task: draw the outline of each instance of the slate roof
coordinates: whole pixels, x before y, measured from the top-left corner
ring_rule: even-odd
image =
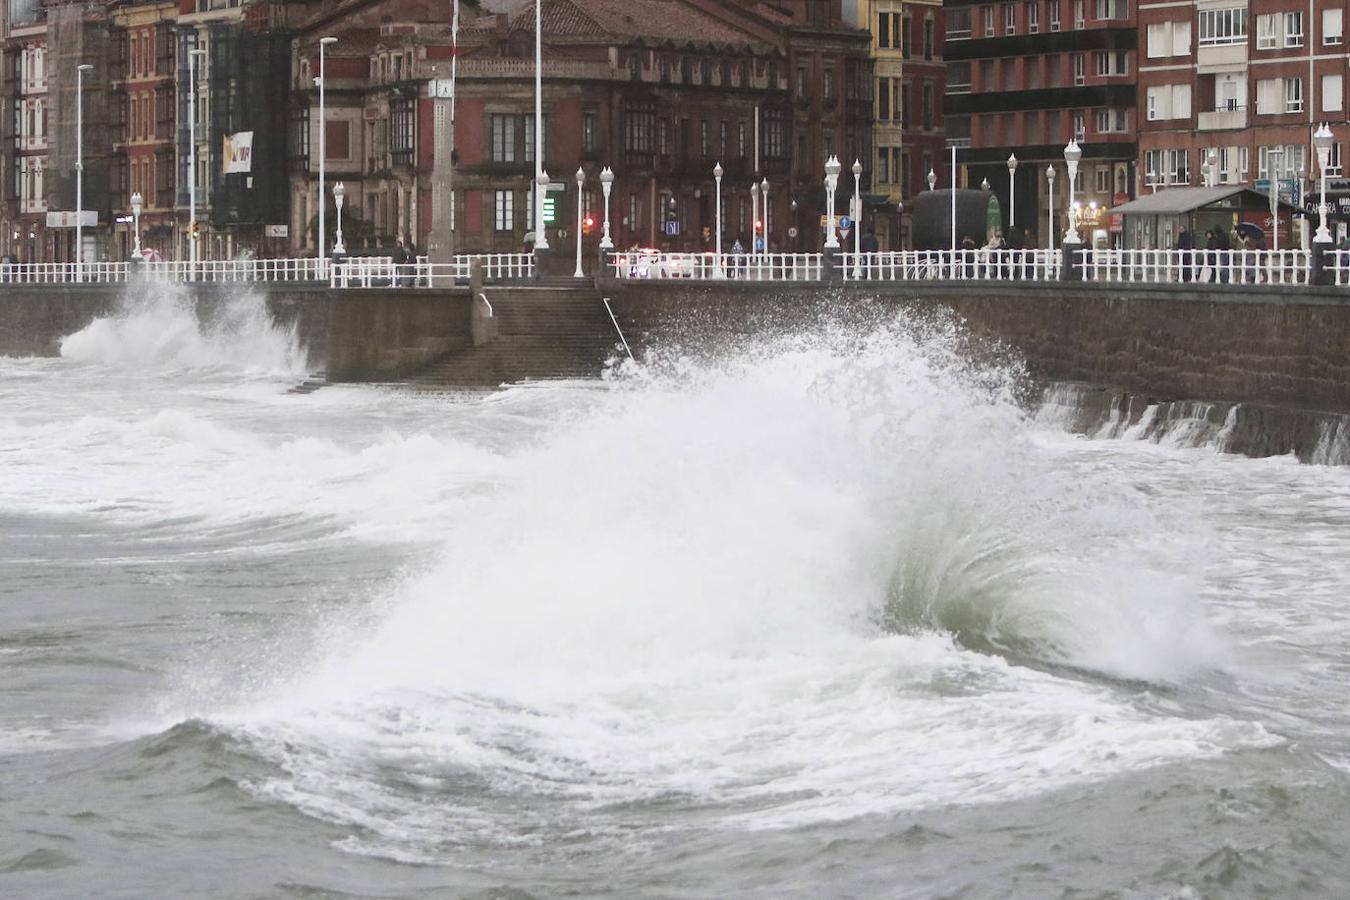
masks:
[[[615,37],[638,38],[656,41],[699,42],[741,45],[760,42],[757,38],[678,0],[543,0],[542,17],[544,35],[564,37]],[[529,0],[515,6],[510,18],[511,30],[534,31],[534,5]],[[489,28],[490,16],[474,22],[478,28]]]

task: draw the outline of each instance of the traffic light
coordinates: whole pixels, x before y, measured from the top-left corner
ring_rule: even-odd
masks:
[[[592,234],[594,232],[595,224],[595,218],[591,215],[586,215],[583,219],[583,234],[588,235]]]
[[[754,231],[756,235],[763,235],[763,220],[757,219],[754,224]]]

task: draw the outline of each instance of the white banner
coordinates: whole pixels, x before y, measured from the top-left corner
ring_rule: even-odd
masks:
[[[235,133],[224,137],[223,162],[225,174],[246,173],[251,173],[253,131]]]

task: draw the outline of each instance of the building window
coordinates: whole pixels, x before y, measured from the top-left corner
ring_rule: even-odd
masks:
[[[1075,111],[1072,118],[1073,137],[1079,140],[1084,139],[1086,135],[1085,118],[1084,112],[1079,111]]]
[[[969,93],[971,89],[971,66],[969,62],[954,62],[947,65],[947,92],[955,94],[962,93]],[[884,90],[886,79],[880,79],[879,87]],[[879,108],[886,108],[882,104]]]
[[[628,64],[630,79],[636,81],[641,81],[642,63],[640,54],[635,53],[628,56]]]
[[[719,123],[719,159],[728,159],[728,123],[724,120]]]
[[[1056,32],[1061,30],[1061,0],[1050,0],[1049,9],[1050,7],[1050,31]]]
[[[743,121],[738,123],[737,154],[740,159],[745,159],[747,155],[747,123]]]
[[[802,99],[806,98],[806,71],[804,67],[798,67],[796,75],[796,96]]]
[[[830,68],[825,68],[823,78],[823,98],[827,103],[833,101],[835,92],[834,83],[834,71]]]
[[[1096,56],[1096,74],[1100,76],[1120,76],[1128,74],[1127,63],[1127,51],[1097,51]]]
[[[651,106],[634,104],[626,108],[624,119],[625,141],[625,150],[630,153],[649,154],[653,151],[654,111]],[[663,132],[665,123],[663,119]]]
[[[1302,112],[1303,108],[1303,101],[1302,80],[1298,78],[1285,78],[1284,83],[1284,109],[1286,113]]]
[[[1339,74],[1322,76],[1322,112],[1341,112],[1344,106],[1343,95],[1343,76]]]
[[[1039,32],[1039,0],[1031,0],[1026,6],[1028,32],[1034,34]]]
[[[1095,192],[1099,194],[1107,194],[1111,192],[1111,170],[1109,166],[1098,166],[1095,170]]]
[[[1329,46],[1343,44],[1343,11],[1337,7],[1336,9],[1327,9],[1322,11],[1322,44]]]
[[[1340,177],[1342,173],[1341,146],[1339,142],[1336,142],[1331,145],[1326,174],[1333,177]]]
[[[495,114],[490,117],[491,127],[491,161],[501,163],[514,162],[516,158],[516,131],[517,115],[501,115]]]
[[[1100,20],[1123,19],[1128,16],[1128,5],[1127,0],[1096,0],[1096,18]]]
[[[877,39],[877,45],[879,49],[889,49],[891,46],[891,19],[893,14],[889,12],[878,12]]]
[[[1073,0],[1073,8],[1074,28],[1082,30],[1085,26],[1085,5],[1084,0]]]
[[[934,86],[932,82],[926,80],[923,84],[922,90],[923,114],[923,128],[932,128],[934,121]]]
[[[971,38],[971,12],[970,7],[952,7],[947,10],[946,21],[947,28],[945,37],[949,40],[965,40]]]
[[[514,231],[514,192],[510,190],[495,190],[494,225],[496,231],[501,232]]]
[[[984,33],[985,37],[993,37],[995,32],[994,19],[995,14],[993,6],[988,6],[983,9],[984,29]]]
[[[1126,132],[1126,115],[1124,109],[1108,108],[1096,110],[1096,132],[1105,134],[1122,133]]]
[[[931,15],[925,18],[923,29],[923,58],[930,61],[933,59],[934,45],[934,23]],[[906,25],[905,57],[909,58],[908,39],[909,30],[908,25],[909,19],[907,15],[905,19]]]
[[[595,146],[596,117],[594,113],[587,112],[583,114],[582,131],[583,152],[594,152]]]
[[[1003,4],[1003,30],[1005,35],[1015,34],[1016,28],[1016,14],[1015,7],[1011,4]]]
[[[1288,48],[1302,46],[1304,37],[1303,24],[1303,15],[1302,11],[1284,12],[1284,46]]]
[[[1200,10],[1199,15],[1199,29],[1198,46],[1212,46],[1242,44],[1247,42],[1247,10],[1245,6],[1220,9]]]
[[[1085,61],[1084,54],[1080,53],[1073,53],[1071,56],[1074,83],[1077,87],[1085,84]]]
[[[878,122],[885,122],[891,119],[890,78],[878,78],[877,93],[876,118]]]
[[[1279,44],[1279,14],[1264,14],[1257,16],[1256,43],[1257,50],[1276,49]]]
[[[764,113],[764,155],[771,159],[782,159],[786,157],[786,126],[784,113],[778,109],[767,109]]]
[[[699,145],[699,156],[706,158],[708,155],[709,129],[707,119],[700,120]]]

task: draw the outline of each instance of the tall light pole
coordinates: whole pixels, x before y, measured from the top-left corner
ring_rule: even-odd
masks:
[[[613,171],[609,166],[605,166],[600,173],[600,178],[604,199],[605,207],[602,238],[599,245],[600,249],[612,249],[614,245],[610,234],[610,217],[609,213],[611,188],[615,177]]]
[[[542,106],[542,26],[541,9],[543,0],[535,0],[535,55],[536,59],[535,82],[535,127],[536,185],[535,250],[548,250],[549,246],[547,241],[544,217],[544,196],[549,180],[544,170],[544,144]]]
[[[318,216],[317,259],[318,271],[321,277],[324,270],[326,236],[325,225],[326,200],[325,195],[326,135],[326,108],[325,103],[326,81],[326,64],[325,51],[327,46],[338,42],[335,36],[320,37],[319,46],[319,74],[315,80],[319,90],[319,128],[318,153],[319,157],[318,176]]]
[[[1009,216],[1008,225],[1010,236],[1015,226],[1015,175],[1018,165],[1018,161],[1014,153],[1010,153],[1007,163],[1009,175]]]
[[[724,171],[719,161],[714,167],[713,171],[715,182],[715,223],[716,227],[714,265],[714,277],[719,278],[725,277],[722,262],[722,219],[721,186]]]
[[[1053,164],[1048,164],[1045,172],[1047,180],[1047,189],[1048,201],[1047,205],[1048,249],[1053,251],[1055,246],[1054,208],[1054,186],[1056,174]]]
[[[195,47],[188,52],[190,91],[188,96],[189,110],[189,241],[190,279],[195,279],[196,266],[199,256],[196,213],[196,194],[197,180],[196,99],[198,91],[198,81],[196,73],[196,60],[207,53],[204,49]]]
[[[83,206],[83,171],[82,142],[83,136],[82,117],[83,77],[86,72],[92,71],[93,66],[89,64],[80,64],[77,68],[77,126],[76,130],[77,148],[76,174],[77,178],[76,193],[76,252],[75,256],[76,268],[76,280],[82,280],[83,247],[82,238]]]
[[[130,258],[135,262],[141,262],[143,258],[141,247],[141,237],[139,220],[143,204],[143,195],[139,191],[133,193],[130,198],[133,214],[134,236],[134,248]]]
[[[1279,201],[1279,175],[1283,166],[1283,149],[1270,148],[1267,155],[1267,161],[1269,192],[1269,206],[1272,216],[1272,250],[1279,251],[1278,205]],[[1277,154],[1280,161],[1278,169],[1276,162]]]
[[[1334,136],[1327,123],[1323,122],[1313,135],[1313,141],[1316,151],[1320,174],[1319,224],[1314,239],[1315,243],[1324,244],[1331,243],[1333,239],[1327,226],[1326,181],[1331,149],[1334,142]]]
[[[769,199],[769,192],[770,186],[766,175],[762,180],[760,186],[761,192],[764,248],[763,252],[766,256],[769,248],[768,239],[770,224]]]
[[[825,185],[827,196],[828,213],[827,220],[827,234],[824,246],[827,249],[839,249],[840,245],[837,238],[836,229],[835,204],[835,194],[838,178],[842,167],[836,156],[831,155],[825,165],[826,174]]]
[[[951,191],[950,198],[950,233],[951,247],[953,251],[957,250],[956,199],[957,175],[956,161],[956,147],[953,143],[950,149],[950,187]]]
[[[855,190],[853,195],[854,231],[854,270],[853,275],[855,279],[861,277],[860,255],[861,251],[861,229],[862,207],[860,191],[860,179],[862,168],[860,161],[856,158],[851,168],[855,181]]]
[[[576,173],[577,195],[576,205],[577,209],[576,217],[577,221],[576,236],[576,265],[573,277],[584,277],[582,262],[582,194],[584,184],[585,174],[583,169],[580,165]]]
[[[332,190],[336,211],[336,224],[335,243],[332,249],[335,255],[345,254],[346,250],[343,243],[342,224],[342,212],[345,195],[345,184],[340,181],[335,183]]]
[[[752,203],[752,232],[749,251],[752,258],[757,255],[757,245],[759,214],[758,200],[759,190],[758,182],[751,181],[750,192]]]
[[[1069,226],[1064,237],[1064,243],[1081,244],[1081,238],[1077,231],[1074,213],[1074,198],[1076,175],[1082,152],[1075,139],[1073,137],[1063,151],[1068,169],[1069,187]]]

